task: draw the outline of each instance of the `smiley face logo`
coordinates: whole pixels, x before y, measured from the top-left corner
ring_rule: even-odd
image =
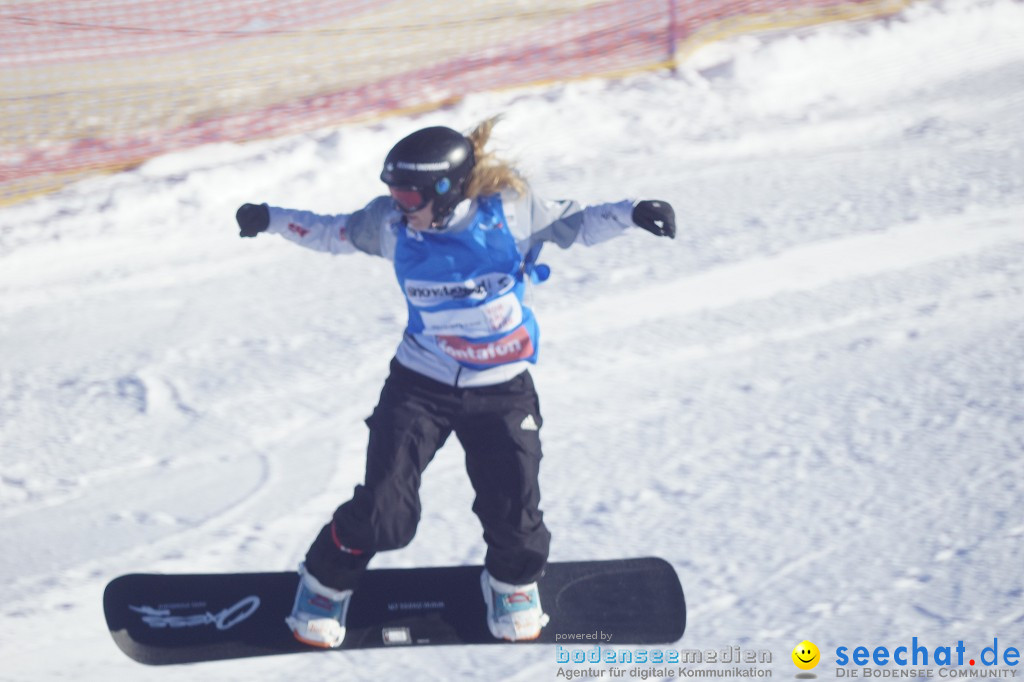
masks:
[[[820,661],[820,652],[817,646],[810,641],[804,640],[793,649],[792,656],[793,663],[799,668],[803,670],[810,670],[817,666]]]

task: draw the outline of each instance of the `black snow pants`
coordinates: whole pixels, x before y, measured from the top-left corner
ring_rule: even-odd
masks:
[[[550,535],[541,518],[538,476],[541,457],[539,401],[529,371],[498,385],[469,388],[453,388],[414,372],[393,360],[377,406],[366,422],[370,430],[364,483],[356,487],[352,499],[341,505],[310,547],[305,560],[308,571],[325,585],[338,589],[356,588],[360,576],[375,553],[404,547],[414,538],[421,512],[419,489],[422,473],[451,433],[455,433],[465,451],[467,471],[475,493],[473,509],[482,524],[487,548],[485,564],[492,576],[504,582],[521,585],[538,579],[548,557]]]

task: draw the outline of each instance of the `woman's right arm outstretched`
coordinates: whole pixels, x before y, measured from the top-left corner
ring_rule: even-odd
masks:
[[[307,248],[334,254],[343,254],[361,252],[384,257],[392,257],[394,238],[387,226],[397,217],[394,203],[390,198],[381,196],[375,199],[362,209],[350,214],[324,215],[302,210],[273,207],[263,204],[245,204],[239,208],[236,217],[242,237],[253,237],[264,231],[280,235],[289,240]]]

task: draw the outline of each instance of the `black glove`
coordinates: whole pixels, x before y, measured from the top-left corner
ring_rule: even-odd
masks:
[[[676,229],[674,211],[672,207],[668,202],[655,200],[641,200],[635,206],[632,213],[632,220],[638,226],[658,236],[675,237]]]
[[[269,208],[266,203],[260,205],[245,203],[236,211],[236,220],[240,228],[240,237],[254,237],[261,232],[268,228],[270,219]]]

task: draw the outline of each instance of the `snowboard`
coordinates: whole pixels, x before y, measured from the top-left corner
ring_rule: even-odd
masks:
[[[103,603],[107,625],[117,646],[132,659],[150,665],[176,664],[271,655],[391,647],[415,647],[440,645],[557,643],[567,646],[670,643],[682,638],[685,626],[685,598],[674,568],[661,558],[650,557],[602,561],[550,562],[538,584],[542,604],[551,619],[536,641],[508,643],[489,634],[480,583],[481,566],[465,566],[367,570],[351,600],[347,616],[347,634],[340,649],[324,650],[296,642],[284,619],[291,611],[298,582],[297,572],[217,574],[129,574],[113,579],[105,589]]]

